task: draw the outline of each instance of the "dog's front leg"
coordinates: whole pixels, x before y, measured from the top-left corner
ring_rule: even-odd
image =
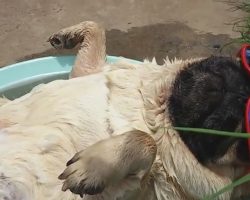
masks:
[[[103,192],[106,188],[115,186],[117,185],[127,178],[132,177],[136,177],[139,182],[149,173],[157,151],[156,145],[152,137],[145,133],[138,131],[131,131],[121,135],[115,136],[97,143],[78,153],[67,163],[67,167],[63,173],[59,177],[60,180],[65,180],[62,189],[65,192],[68,188],[71,192],[82,195],[84,194],[95,195]]]
[[[76,59],[74,66],[71,72],[70,77],[77,77],[95,73],[101,71],[102,67],[105,62],[106,56],[106,50],[105,41],[106,41],[104,29],[100,27],[97,23],[91,21],[88,21],[63,29],[58,32],[53,34],[48,40],[51,44],[53,46],[58,49],[63,49],[61,48],[69,49],[74,48],[78,43],[81,45],[78,53]]]

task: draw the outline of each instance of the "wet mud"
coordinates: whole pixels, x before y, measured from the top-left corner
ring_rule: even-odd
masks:
[[[180,22],[174,22],[176,23],[161,24],[157,24],[139,27],[135,27],[131,28],[127,31],[123,31],[114,29],[106,31],[107,42],[106,43],[108,55],[121,56],[138,60],[142,60],[146,58],[151,59],[155,57],[158,64],[163,64],[163,59],[167,56],[171,58],[175,57],[184,59],[198,57],[206,57],[212,55],[221,55],[234,56],[239,48],[239,44],[229,44],[233,41],[228,35],[224,34],[215,35],[211,33],[201,33]],[[67,50],[56,50],[51,47],[45,51],[35,54],[29,55],[16,59],[16,62],[44,56],[59,55],[67,55],[76,54],[77,49]]]

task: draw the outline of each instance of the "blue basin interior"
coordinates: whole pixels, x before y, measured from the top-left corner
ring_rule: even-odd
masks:
[[[0,69],[0,95],[12,100],[21,96],[27,93],[35,86],[42,83],[47,83],[54,80],[59,79],[68,79],[68,75],[74,63],[75,56],[52,56],[46,57],[21,62],[1,68]],[[138,63],[139,61],[129,59],[120,57],[111,56],[107,56],[107,62],[112,63],[116,62],[120,59],[126,59],[133,63]]]

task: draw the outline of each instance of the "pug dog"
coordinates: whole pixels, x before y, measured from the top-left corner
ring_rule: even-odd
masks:
[[[48,39],[55,48],[73,48],[79,44],[79,50],[69,80],[58,80],[35,87],[30,93],[12,101],[5,100],[1,101],[0,114],[0,200],[76,200],[80,199],[89,200],[182,200],[201,199],[212,194],[238,178],[246,174],[250,164],[247,141],[243,139],[178,131],[173,127],[183,127],[206,128],[218,130],[244,132],[244,111],[246,102],[250,93],[250,79],[239,64],[233,58],[212,56],[207,58],[195,58],[187,60],[166,60],[164,65],[158,65],[154,62],[135,63],[121,58],[117,63],[106,63],[105,40],[105,30],[95,22],[86,21],[55,33]],[[249,195],[249,183],[219,195],[218,199],[223,200],[242,198]]]

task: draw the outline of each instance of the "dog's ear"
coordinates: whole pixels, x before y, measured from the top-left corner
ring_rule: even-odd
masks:
[[[190,64],[177,75],[172,88],[171,94],[167,102],[171,120],[174,126],[205,128],[230,131],[235,131],[239,124],[243,121],[245,105],[248,97],[250,94],[250,81],[243,69],[234,61],[230,58],[224,57],[209,57],[209,58],[196,62]],[[236,140],[228,137],[223,137],[208,135],[199,135],[192,133],[180,133],[181,138],[200,162],[210,161],[222,156],[226,153],[229,147],[235,144]]]

